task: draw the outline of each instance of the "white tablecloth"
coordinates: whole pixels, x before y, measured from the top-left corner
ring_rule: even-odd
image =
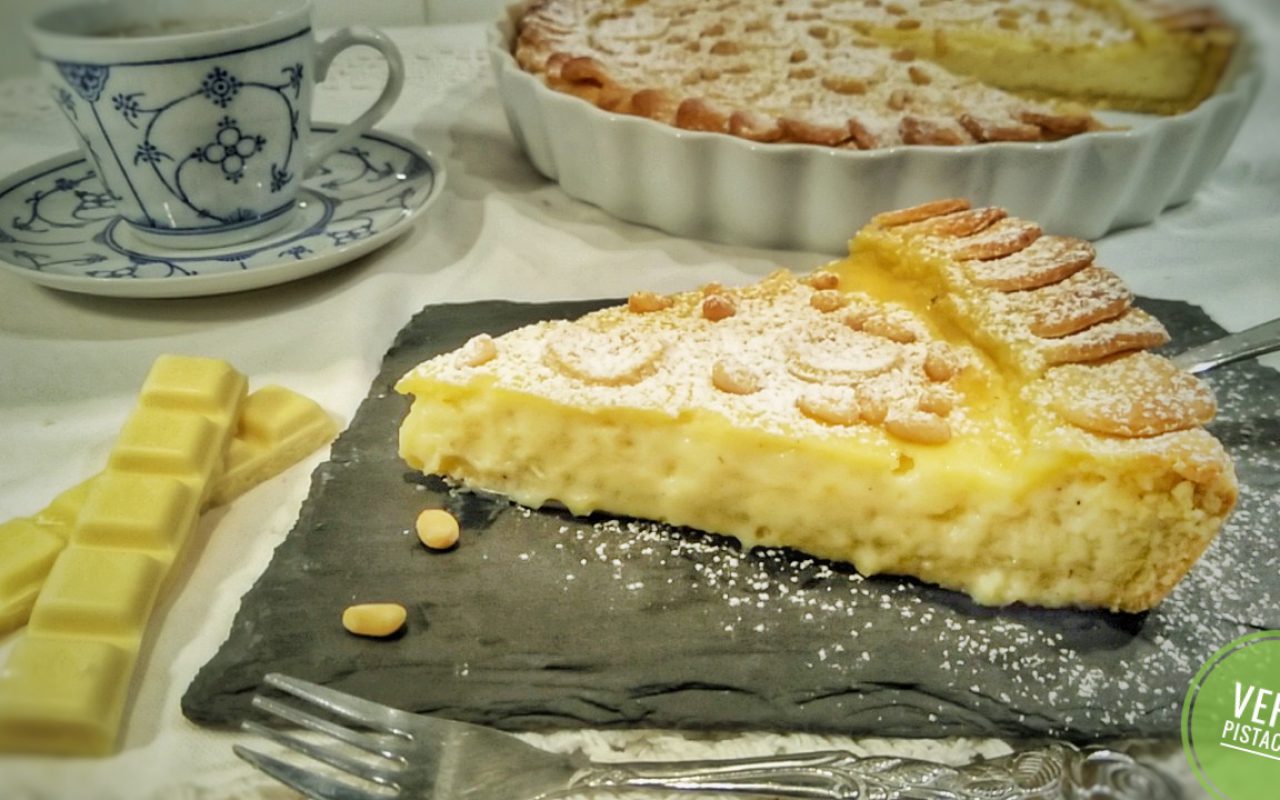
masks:
[[[570,198],[535,172],[519,152],[506,126],[484,53],[481,26],[441,26],[390,30],[406,54],[407,92],[380,128],[417,141],[438,156],[448,173],[446,193],[407,236],[356,262],[305,280],[247,293],[183,300],[100,299],[44,289],[5,271],[0,277],[0,519],[33,513],[61,490],[98,471],[153,359],[161,353],[203,354],[228,359],[257,385],[280,382],[317,400],[345,423],[351,419],[398,328],[426,304],[494,298],[532,301],[624,295],[633,290],[682,291],[711,280],[731,284],[751,281],[781,265],[808,270],[827,259],[821,254],[768,252],[673,238],[651,229],[618,222]],[[229,746],[242,736],[196,728],[179,713],[180,695],[227,635],[240,596],[253,584],[290,528],[307,489],[310,471],[327,453],[322,452],[201,521],[196,552],[172,590],[162,598],[141,657],[119,755],[102,759],[0,757],[0,798],[200,798],[293,796],[234,759]],[[1236,0],[1262,44],[1268,74],[1257,105],[1225,162],[1194,200],[1142,228],[1116,233],[1098,242],[1100,261],[1121,274],[1140,295],[1195,301],[1229,330],[1274,318],[1280,310],[1280,91],[1280,5]],[[10,172],[73,149],[75,144],[37,80],[0,81],[0,165]],[[652,732],[603,734],[590,732],[550,736],[546,743],[627,757],[765,752],[779,745],[799,750],[832,743],[812,736],[738,737],[696,742]],[[317,94],[317,119],[343,121],[380,85],[380,64],[357,53],[343,56]],[[1004,742],[861,742],[855,748],[961,761],[976,753],[1006,753]],[[10,650],[16,634],[0,641],[0,659]]]

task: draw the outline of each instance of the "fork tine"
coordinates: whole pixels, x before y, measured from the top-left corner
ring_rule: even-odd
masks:
[[[385,796],[364,791],[356,787],[330,779],[318,773],[300,768],[275,758],[239,745],[232,745],[235,754],[264,773],[278,780],[313,800],[385,800]]]
[[[301,699],[324,708],[335,714],[371,727],[395,733],[407,734],[396,722],[403,712],[387,706],[350,695],[324,686],[280,673],[270,673],[264,676],[265,683]]]
[[[244,730],[264,737],[345,772],[381,785],[398,787],[396,771],[379,768],[368,762],[359,760],[318,743],[309,741],[281,731],[275,730],[251,721],[247,721],[241,724]]]
[[[403,755],[400,749],[391,741],[348,728],[271,698],[256,695],[251,702],[254,707],[291,723],[334,738],[370,753],[402,761]]]

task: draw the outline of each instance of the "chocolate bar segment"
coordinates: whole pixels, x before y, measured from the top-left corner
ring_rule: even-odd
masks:
[[[163,355],[153,366],[140,394],[139,405],[124,426],[103,473],[92,483],[71,533],[69,546],[59,555],[32,609],[29,629],[0,676],[0,750],[103,756],[114,749],[137,656],[157,597],[168,572],[191,536],[204,498],[221,466],[246,389],[246,379],[223,361]]]
[[[286,388],[272,385],[261,388],[248,395],[241,407],[237,432],[227,449],[225,469],[221,470],[203,507],[207,508],[227,503],[295,463],[337,435],[337,424],[317,402]],[[26,624],[36,597],[58,555],[66,545],[97,476],[62,492],[44,509],[30,517],[14,519],[0,525],[0,634]],[[143,426],[128,447],[112,454],[117,466],[180,463],[182,448],[165,455],[167,445],[164,441],[148,443],[146,437],[155,428]],[[91,541],[94,536],[110,538],[108,532],[100,530],[80,533]],[[111,492],[98,495],[96,503],[110,505]],[[95,513],[95,525],[106,522],[103,513]],[[167,412],[154,410],[147,419]],[[133,417],[130,423],[137,425],[139,417]]]

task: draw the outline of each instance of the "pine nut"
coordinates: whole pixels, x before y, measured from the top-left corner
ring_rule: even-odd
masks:
[[[419,514],[416,521],[416,530],[419,540],[427,547],[434,550],[443,550],[454,546],[459,538],[459,524],[455,517],[444,509],[426,509]]]
[[[398,603],[364,603],[350,606],[343,611],[342,618],[343,627],[350,633],[361,636],[380,638],[392,635],[403,627],[407,618],[407,609]]]

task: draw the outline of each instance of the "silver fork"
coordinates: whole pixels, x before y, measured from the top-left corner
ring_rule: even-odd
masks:
[[[823,751],[740,759],[610,763],[544,751],[512,735],[482,726],[402,711],[282,674],[267,674],[265,683],[311,705],[313,712],[258,693],[252,705],[284,722],[320,734],[309,738],[247,720],[242,727],[335,769],[299,765],[235,744],[234,753],[260,770],[315,800],[372,800],[389,797],[428,800],[538,800],[633,790],[716,793],[823,800],[865,800],[891,797],[918,800],[961,800],[977,796],[990,800],[1172,800],[1178,795],[1163,776],[1122,753],[1101,749],[1083,751],[1064,742],[958,767],[896,757],[859,757],[845,751]],[[335,723],[334,716],[358,727]]]
[[[1172,361],[1180,368],[1195,374],[1238,361],[1280,350],[1280,319],[1274,319],[1233,334],[1229,334],[1202,345],[1171,356]]]

